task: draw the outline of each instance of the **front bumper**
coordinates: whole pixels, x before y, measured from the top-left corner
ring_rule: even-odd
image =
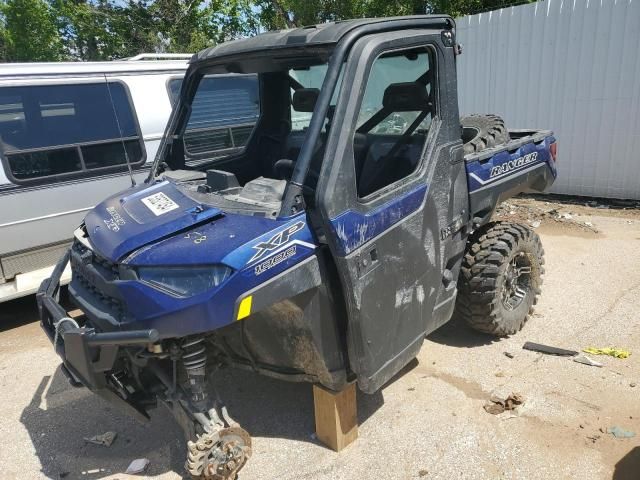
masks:
[[[66,311],[58,302],[61,276],[71,256],[68,250],[55,267],[51,276],[43,281],[36,295],[41,326],[53,344],[54,349],[63,361],[62,370],[74,386],[82,385],[139,419],[146,420],[148,416],[145,410],[129,393],[119,380],[114,369],[120,348],[124,346],[143,345],[156,342],[160,336],[155,329],[145,330],[109,332],[101,333],[92,328],[78,326],[73,320],[69,318]]]

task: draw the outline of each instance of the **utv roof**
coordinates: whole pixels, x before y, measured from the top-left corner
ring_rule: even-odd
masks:
[[[375,33],[412,28],[455,28],[454,19],[446,15],[418,15],[412,16],[361,19],[333,22],[292,29],[268,32],[253,37],[226,42],[199,52],[192,57],[191,63],[207,63],[214,60],[254,52],[267,52],[271,50],[300,47],[318,47],[335,45],[349,33],[359,30],[362,34]]]

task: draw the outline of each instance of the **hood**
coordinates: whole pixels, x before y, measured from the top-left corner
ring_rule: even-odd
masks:
[[[116,262],[129,253],[147,244],[162,239],[175,233],[224,216],[219,209],[201,204],[189,198],[179,191],[174,184],[164,181],[149,186],[145,184],[112,196],[95,207],[85,218],[86,229],[91,243],[99,254],[112,262]]]
[[[201,225],[177,235],[173,235],[140,248],[127,257],[126,264],[133,266],[163,266],[178,265],[182,266],[197,265],[224,264],[236,270],[241,270],[255,262],[265,259],[285,245],[302,242],[310,248],[314,248],[310,230],[305,227],[304,216],[286,220],[277,220],[261,217],[228,213],[223,217]],[[263,252],[258,259],[257,252]],[[292,233],[282,235],[284,231]]]

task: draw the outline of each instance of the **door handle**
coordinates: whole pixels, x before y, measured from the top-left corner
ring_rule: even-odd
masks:
[[[359,277],[361,278],[368,273],[374,269],[379,265],[379,256],[377,248],[375,245],[373,245],[364,250],[358,257],[358,262],[357,260]]]

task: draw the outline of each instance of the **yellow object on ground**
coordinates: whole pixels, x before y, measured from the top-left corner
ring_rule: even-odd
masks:
[[[597,347],[588,347],[584,349],[583,348],[583,352],[592,354],[597,355],[607,355],[623,359],[628,358],[631,354],[631,352],[613,347],[595,348]]]

